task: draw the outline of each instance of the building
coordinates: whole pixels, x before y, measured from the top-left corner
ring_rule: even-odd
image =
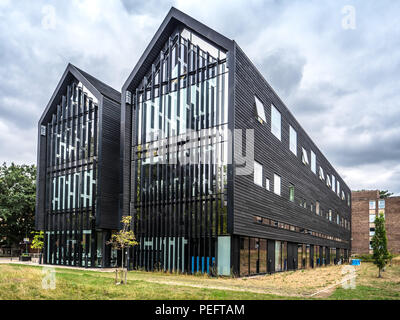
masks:
[[[134,216],[134,231],[140,244],[129,251],[128,264],[130,268],[228,275],[232,273],[241,276],[320,266],[348,258],[350,246],[351,228],[351,202],[350,189],[296,120],[259,71],[236,43],[172,7],[122,88],[121,124],[122,214]]]
[[[116,255],[106,244],[112,230],[118,229],[120,219],[118,206],[119,198],[120,93],[69,63],[38,124],[38,141],[36,219],[36,229],[45,231],[44,263],[91,267],[98,266],[109,266],[116,263]]]
[[[352,191],[352,250],[352,254],[365,254],[372,253],[371,240],[375,231],[375,227],[374,222],[377,215],[383,214],[385,218],[385,224],[388,241],[388,250],[392,253],[396,254],[400,253],[400,197],[390,197],[381,199],[379,190],[364,190],[360,191]]]

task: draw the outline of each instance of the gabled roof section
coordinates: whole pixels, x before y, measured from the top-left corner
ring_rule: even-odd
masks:
[[[100,102],[102,95],[113,100],[118,103],[122,102],[121,101],[121,96],[120,92],[105,84],[89,74],[69,63],[50,100],[39,121],[39,125],[43,123],[48,121],[52,113],[56,110],[57,104],[61,102],[61,97],[65,94],[68,85],[75,79],[83,83],[83,84]]]
[[[232,51],[234,45],[233,41],[186,14],[173,7],[172,7],[154,36],[123,86],[122,91],[136,87],[141,80],[146,74],[154,60],[157,58],[165,43],[167,42],[170,35],[178,25],[183,25],[195,32],[217,46],[227,51]]]

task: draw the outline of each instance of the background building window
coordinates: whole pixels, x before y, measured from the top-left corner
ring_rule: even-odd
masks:
[[[315,153],[311,150],[311,170],[315,175],[316,173],[316,157]]]
[[[371,214],[370,212],[369,217],[369,221],[370,223],[374,223],[375,221],[376,215],[375,214]]]
[[[262,186],[263,173],[263,169],[262,165],[256,162],[254,162],[254,183],[262,187],[263,185]]]
[[[385,200],[379,200],[378,203],[378,208],[381,209],[385,209]]]
[[[274,175],[274,193],[278,195],[281,195],[281,177],[279,175],[275,174]]]
[[[266,122],[266,119],[264,106],[262,102],[255,96],[255,101],[257,113],[258,119],[261,123]]]
[[[376,209],[376,201],[372,200],[370,201],[369,202],[369,209],[371,210],[372,209]]]
[[[280,112],[276,109],[274,105],[271,105],[271,131],[280,141],[281,139],[281,116]]]
[[[290,125],[289,127],[289,146],[291,151],[297,156],[297,133]]]

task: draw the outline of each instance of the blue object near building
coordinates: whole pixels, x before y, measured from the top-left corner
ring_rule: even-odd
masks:
[[[350,265],[358,266],[361,265],[361,260],[359,259],[351,259],[351,261]]]

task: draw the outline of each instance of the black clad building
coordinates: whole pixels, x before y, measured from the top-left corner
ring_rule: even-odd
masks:
[[[247,275],[315,267],[346,260],[350,247],[350,225],[351,203],[350,189],[302,128],[268,83],[236,43],[172,7],[122,88],[121,110],[119,106],[119,93],[72,66],[68,67],[39,124],[39,131],[37,227],[46,230],[45,262],[87,266],[109,266],[116,263],[117,254],[105,245],[113,229],[118,229],[121,215],[132,215],[132,227],[140,244],[128,252],[126,259],[130,269],[158,270],[225,275]],[[67,128],[81,128],[83,123],[88,123],[79,132],[97,125],[97,133],[84,142]]]
[[[45,231],[44,263],[91,267],[98,266],[108,266],[116,260],[116,254],[112,258],[110,248],[104,244],[109,240],[111,231],[119,228],[118,198],[119,194],[119,167],[120,93],[69,63],[39,122],[38,143],[38,164],[36,214],[36,228]]]

